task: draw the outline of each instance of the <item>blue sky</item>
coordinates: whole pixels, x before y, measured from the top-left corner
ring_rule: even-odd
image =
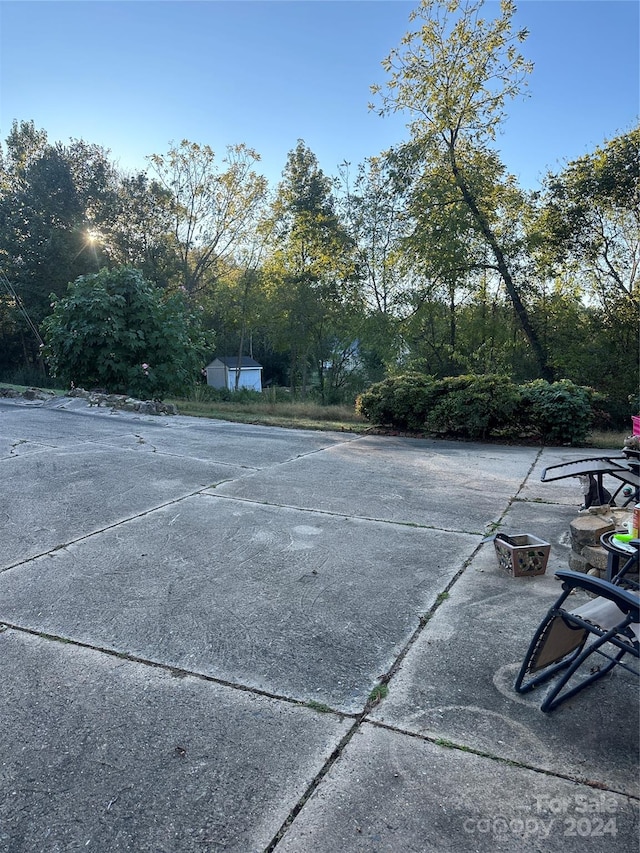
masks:
[[[82,138],[110,149],[112,158],[126,171],[146,167],[145,155],[166,152],[172,139],[209,144],[221,157],[227,144],[245,142],[262,156],[261,170],[275,186],[298,138],[304,139],[327,174],[336,174],[338,164],[346,159],[354,165],[407,137],[403,117],[381,118],[368,110],[371,84],[386,81],[381,62],[409,29],[408,15],[417,3],[400,0],[207,0],[178,2],[150,0],[60,2],[56,0],[0,0],[0,138],[5,140],[13,119],[34,121],[54,141]],[[591,151],[606,139],[633,127],[640,112],[640,4],[635,0],[518,0],[516,22],[531,32],[523,53],[536,64],[529,85],[530,98],[509,105],[510,116],[496,144],[507,166],[524,188],[535,189],[548,169],[559,170],[566,161]],[[488,15],[497,13],[498,3],[488,2]]]

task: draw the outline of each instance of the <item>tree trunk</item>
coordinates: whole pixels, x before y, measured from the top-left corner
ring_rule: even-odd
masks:
[[[547,354],[544,347],[530,321],[527,310],[521,299],[508,267],[506,260],[495,235],[485,217],[479,209],[475,199],[458,167],[454,152],[450,150],[450,160],[453,176],[465,202],[479,227],[482,234],[487,241],[495,258],[498,269],[523,331],[530,344],[538,362],[541,378],[553,383],[553,371],[548,362]]]
[[[450,314],[449,323],[449,343],[452,353],[455,351],[457,327],[456,328],[455,303],[455,283],[449,283],[449,310]]]

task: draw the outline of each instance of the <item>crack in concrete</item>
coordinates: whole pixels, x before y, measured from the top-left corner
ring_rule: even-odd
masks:
[[[356,734],[365,723],[439,745],[445,745],[438,738],[421,735],[396,727],[374,721],[368,717],[370,711],[383,700],[369,698],[365,704],[363,711],[357,715],[351,728],[341,740],[291,811],[263,853],[272,853],[288,831],[297,816]],[[387,685],[398,671],[409,652],[418,640],[438,609],[448,599],[448,594],[469,566],[484,543],[480,541],[457,572],[437,595],[434,603],[428,611],[420,617],[418,625],[387,671],[378,678],[378,684]],[[503,763],[526,768],[547,775],[566,779],[573,782],[581,780],[522,764],[461,745],[450,743],[447,747],[469,752]],[[498,526],[526,484],[544,449],[540,448],[534,460],[513,497],[509,499],[497,522]]]
[[[447,741],[436,736],[417,733],[373,719],[368,715],[381,700],[369,698],[360,712],[354,714],[326,706],[322,706],[322,712],[334,715],[341,720],[352,719],[352,724],[333,749],[295,804],[262,853],[272,853],[283,839],[310,798],[319,787],[358,732],[365,724],[448,749],[459,750],[503,764],[517,767],[551,777],[603,790],[603,785],[596,782],[510,759],[458,743]],[[39,558],[83,541],[199,495],[242,503],[289,509],[293,511],[452,533],[463,533],[482,536],[486,531],[470,531],[364,516],[353,516],[333,511],[314,509],[211,493],[219,484],[200,488],[68,541],[0,570],[4,572],[27,564]],[[12,630],[53,642],[62,643],[167,672],[177,678],[189,677],[272,700],[307,709],[311,712],[319,713],[310,702],[194,671],[181,669],[159,661],[14,624],[1,620],[0,631]],[[386,672],[377,679],[377,685],[388,685],[399,671],[408,654],[425,630],[432,618],[474,559],[483,543],[479,541],[459,569],[436,596],[434,603],[419,619],[417,626]],[[514,503],[528,501],[520,496],[545,448],[540,448],[526,474],[513,496],[509,498],[495,525],[499,526]],[[323,452],[330,448],[319,448],[278,463],[272,467],[290,464],[303,457]],[[630,794],[607,787],[606,791],[634,800]],[[351,438],[332,447],[360,440]],[[234,482],[242,478],[231,478],[221,483]],[[241,466],[251,470],[264,470]],[[175,457],[179,454],[163,454]]]
[[[172,677],[179,678],[191,677],[204,682],[211,683],[227,688],[300,707],[308,708],[310,712],[314,710],[309,701],[269,691],[256,687],[232,681],[192,670],[188,670],[160,661],[123,651],[36,629],[3,620],[0,623],[0,633],[10,630],[36,637],[45,640],[92,651],[132,663],[138,664],[169,673]],[[327,706],[323,713],[330,713],[340,718],[351,718],[355,716],[352,712],[343,711]]]

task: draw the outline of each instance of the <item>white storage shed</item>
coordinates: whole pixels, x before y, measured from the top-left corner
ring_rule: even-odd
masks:
[[[238,388],[247,388],[257,391],[262,391],[262,366],[255,360],[247,356],[221,356],[215,358],[206,368],[207,384],[215,388],[227,388],[231,390],[236,390],[236,376],[239,370]]]

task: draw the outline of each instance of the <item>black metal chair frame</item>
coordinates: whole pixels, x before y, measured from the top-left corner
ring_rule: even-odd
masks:
[[[631,491],[621,505],[626,507],[631,503],[640,502],[640,453],[632,450],[625,450],[623,456],[593,457],[571,462],[549,466],[543,470],[540,481],[545,482],[572,477],[588,476],[593,477],[596,483],[597,492],[600,497],[600,504],[615,503],[618,496],[625,487],[630,487]],[[604,474],[612,477],[619,485],[610,500],[604,498],[604,491],[603,478]]]
[[[619,666],[637,676],[640,672],[622,660],[628,655],[640,659],[640,643],[631,626],[640,622],[640,599],[637,593],[625,589],[611,582],[579,573],[561,570],[555,573],[562,582],[562,593],[548,612],[534,635],[515,683],[517,693],[526,693],[555,677],[559,676],[545,696],[541,706],[542,712],[549,712],[557,708],[560,704]],[[564,607],[565,602],[576,588],[613,603],[620,612],[620,617],[611,627],[599,626],[578,611],[586,609],[584,605],[572,611]],[[570,687],[569,682],[587,660],[595,653],[608,661],[604,666],[594,668],[587,677]],[[562,654],[545,653],[547,643],[553,644],[554,630],[562,648]],[[614,649],[611,653],[604,647],[608,645]]]

